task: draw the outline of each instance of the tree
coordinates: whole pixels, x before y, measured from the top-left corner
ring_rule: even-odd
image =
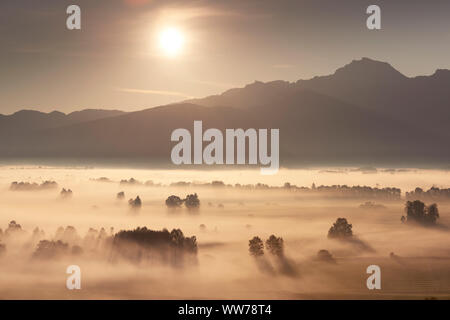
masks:
[[[133,200],[134,199],[130,199],[128,203],[129,203],[129,204],[132,208],[136,208],[136,209],[141,207],[142,206],[142,202],[139,196],[138,196]]]
[[[266,239],[266,247],[268,251],[272,254],[276,256],[281,257],[284,255],[284,243],[282,238],[280,237],[276,237],[275,235],[271,235],[267,241]]]
[[[197,194],[196,193],[194,194],[187,195],[185,201],[184,199],[185,205],[186,207],[190,209],[194,209],[199,207],[200,205],[200,201]]]
[[[258,237],[256,236],[249,240],[249,251],[250,255],[257,257],[262,256],[264,253],[264,246],[263,241]]]
[[[405,206],[405,210],[407,214],[406,221],[412,221],[417,222],[421,224],[435,224],[439,216],[438,207],[437,209],[437,204],[433,204],[426,206],[423,202],[419,200],[413,201],[407,201]]]
[[[183,205],[183,201],[180,197],[173,195],[172,195],[168,197],[165,202],[166,206],[170,208],[176,208],[181,207],[182,203]]]
[[[338,218],[331,228],[329,229],[328,233],[328,237],[331,238],[344,238],[351,237],[353,236],[352,229],[352,224],[348,223],[346,218]]]
[[[184,236],[183,232],[179,229],[173,229],[170,234],[170,237],[171,243],[177,247],[182,247],[184,240]]]
[[[407,201],[405,206],[405,210],[407,214],[407,219],[410,220],[422,221],[423,220],[426,213],[425,212],[425,205],[422,201],[416,200],[414,201]]]
[[[437,204],[432,204],[427,207],[427,219],[429,223],[434,224],[435,224],[437,219],[439,218],[439,214],[437,206]]]
[[[197,241],[195,236],[190,236],[192,237],[185,237],[183,246],[185,251],[192,253],[196,253],[197,251]]]
[[[63,188],[60,193],[60,196],[63,198],[68,198],[72,196],[73,194],[72,190],[71,189],[67,189],[67,190],[64,188]]]
[[[60,227],[57,230],[55,235],[54,240],[60,240],[64,242],[65,243],[74,244],[72,243],[77,243],[80,241],[80,237],[78,234],[77,230],[72,226],[67,226],[66,228]]]
[[[121,192],[117,193],[116,198],[119,199],[124,199],[125,198],[125,194],[122,190]]]
[[[174,229],[170,232],[166,229],[159,231],[150,230],[145,227],[139,227],[133,230],[123,230],[117,233],[114,237],[114,245],[119,246],[123,243],[125,244],[131,242],[139,245],[144,248],[165,248],[180,249],[185,252],[193,253],[197,253],[197,241],[195,236],[189,237],[185,237],[183,233],[180,229]]]
[[[62,240],[55,241],[41,240],[37,246],[37,247],[33,255],[34,258],[52,258],[57,257],[68,252],[68,244],[61,241]]]
[[[120,185],[141,185],[143,184],[139,181],[133,178],[131,178],[128,180],[125,179],[120,181]]]
[[[19,233],[23,232],[22,228],[20,224],[16,223],[16,221],[12,220],[9,224],[7,229],[5,231],[5,235],[9,236],[10,235],[17,233]]]

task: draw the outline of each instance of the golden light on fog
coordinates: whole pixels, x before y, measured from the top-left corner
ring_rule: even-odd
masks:
[[[174,57],[178,55],[181,51],[184,43],[184,37],[182,33],[178,29],[174,28],[167,28],[160,33],[159,38],[160,46],[165,55],[170,57]]]

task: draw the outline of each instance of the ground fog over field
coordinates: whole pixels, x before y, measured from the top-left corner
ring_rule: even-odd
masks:
[[[191,171],[175,170],[135,170],[119,169],[3,166],[0,170],[0,299],[54,298],[71,299],[95,298],[144,299],[265,299],[355,298],[370,299],[407,298],[416,299],[450,297],[450,199],[444,196],[421,197],[426,206],[436,202],[440,217],[433,226],[400,221],[405,214],[406,193],[420,187],[425,191],[433,187],[443,189],[449,188],[450,171],[407,169],[343,168],[320,168],[304,170],[282,170],[274,176],[261,176],[258,170]],[[328,237],[329,230],[338,218],[345,218],[352,226],[352,236],[344,239]],[[66,267],[77,264],[81,269],[81,290],[67,290],[66,285]],[[368,290],[366,285],[368,265],[380,265],[382,275],[381,290]],[[250,254],[248,242],[256,236],[263,240],[263,254]],[[186,196],[198,194],[199,207],[187,208]],[[168,207],[165,200],[173,194],[182,199],[178,207]],[[372,189],[323,188],[333,185],[367,186]],[[271,245],[266,242],[272,234],[275,238]],[[407,199],[414,200],[418,193]]]

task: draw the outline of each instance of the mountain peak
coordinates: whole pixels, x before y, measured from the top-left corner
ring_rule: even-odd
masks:
[[[437,69],[433,75],[431,76],[433,77],[446,78],[450,78],[450,70],[446,69]]]
[[[360,79],[369,78],[377,80],[395,80],[393,79],[402,80],[407,78],[405,76],[389,64],[390,63],[375,60],[365,57],[364,57],[359,60],[354,60],[350,63],[336,70],[334,76],[347,78],[352,79]]]

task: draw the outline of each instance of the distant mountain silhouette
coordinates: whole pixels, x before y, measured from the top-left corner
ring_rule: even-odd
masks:
[[[22,110],[10,115],[4,115],[0,114],[0,133],[5,134],[16,132],[25,132],[48,128],[60,127],[77,123],[85,122],[123,114],[126,112],[114,110],[84,109],[86,110],[73,112],[68,114],[67,115],[61,112],[55,111],[48,113],[32,110]]]
[[[339,69],[332,75],[289,83],[284,81],[258,82],[239,88],[229,90],[219,95],[128,113],[109,114],[98,111],[84,114],[38,113],[26,117],[20,112],[6,118],[0,115],[0,125],[12,128],[14,123],[34,123],[23,130],[9,129],[7,135],[0,129],[0,154],[4,157],[18,157],[31,159],[35,157],[50,157],[122,159],[145,159],[150,165],[157,160],[169,164],[172,145],[170,135],[175,128],[186,128],[192,131],[193,120],[203,120],[203,128],[280,128],[280,159],[283,166],[309,165],[350,165],[354,164],[387,165],[449,165],[450,151],[448,147],[450,110],[450,70],[438,70],[434,75],[408,78],[386,63],[363,58]]]
[[[363,58],[362,60],[354,61],[348,65],[338,70],[331,76],[319,77],[309,80],[296,82],[298,85],[323,94],[328,95],[349,103],[380,112],[387,115],[450,137],[449,123],[450,115],[450,70],[437,70],[432,76],[422,76],[411,78],[405,76],[386,63]]]
[[[390,88],[393,90],[409,78],[407,78],[387,63],[376,61],[366,58],[359,60],[355,60],[349,64],[339,69],[332,75],[318,77],[308,80],[300,80],[295,83],[291,83],[286,81],[274,81],[266,83],[257,81],[242,88],[231,89],[221,94],[199,99],[190,100],[190,102],[206,106],[217,106],[226,105],[242,107],[255,106],[267,103],[267,99],[271,100],[279,95],[284,95],[299,89],[307,89],[341,99],[345,101],[354,102],[353,96],[355,92],[359,94],[361,89],[368,90],[374,90],[382,88]],[[370,91],[370,93],[379,93]],[[360,100],[357,102],[366,102]]]

